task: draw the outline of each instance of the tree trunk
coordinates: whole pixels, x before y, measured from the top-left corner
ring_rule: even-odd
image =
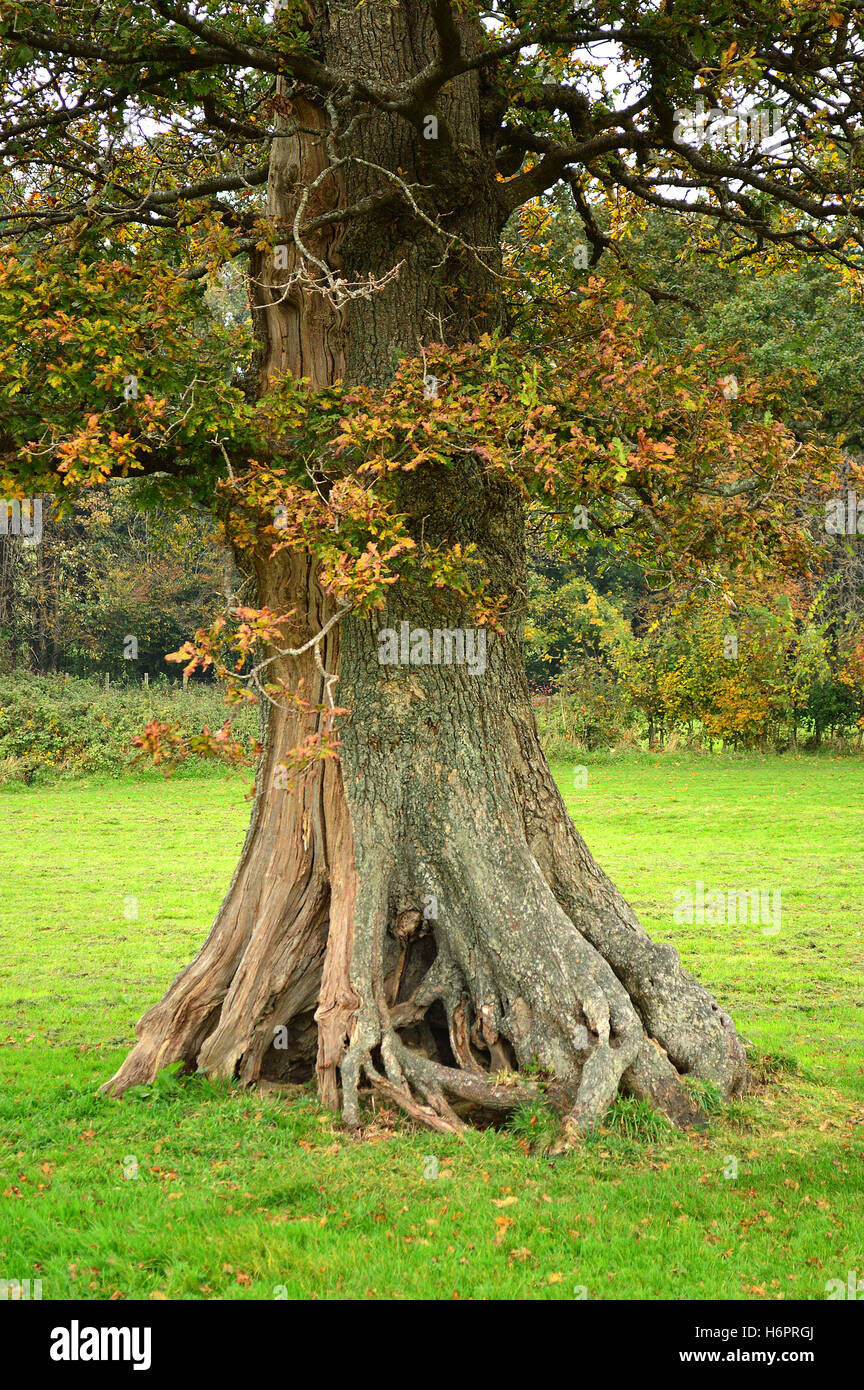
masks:
[[[10,670],[14,672],[18,669],[20,600],[20,548],[20,543],[16,537],[4,534],[0,539],[0,621],[5,631],[5,655],[8,660]]]
[[[202,951],[137,1027],[139,1042],[107,1088],[116,1095],[174,1060],[247,1082],[317,1078],[323,1102],[359,1126],[361,1088],[369,1084],[420,1121],[444,1131],[459,1129],[468,1106],[503,1112],[534,1093],[505,1073],[541,1066],[554,1101],[578,1133],[595,1123],[620,1089],[649,1098],[681,1123],[695,1116],[681,1075],[709,1079],[731,1096],[747,1078],[743,1052],[731,1021],[680,964],[674,948],[653,944],[572,826],[539,744],[521,653],[526,584],[522,507],[514,488],[462,454],[451,464],[404,476],[399,504],[428,543],[474,542],[490,573],[490,592],[510,598],[503,632],[478,635],[456,603],[400,589],[385,612],[363,620],[349,616],[327,633],[321,657],[326,671],[339,671],[338,703],[349,708],[339,762],[318,763],[298,788],[280,790],[276,769],[311,726],[292,709],[271,708],[250,827],[235,878]],[[353,153],[362,159],[319,183],[315,211],[386,193],[393,184],[373,167],[395,170],[414,187],[433,187],[442,224],[461,241],[445,240],[401,202],[319,234],[310,250],[352,283],[401,267],[387,288],[340,311],[320,296],[278,291],[290,272],[259,256],[252,274],[262,392],[285,370],[308,376],[316,386],[342,378],[382,385],[399,355],[417,355],[426,342],[470,340],[494,324],[498,309],[498,241],[504,217],[482,116],[487,95],[469,73],[440,101],[438,141],[379,111],[357,128]],[[340,11],[319,39],[331,60],[358,62],[394,82],[419,71],[436,53],[429,6],[417,0],[396,7],[371,1],[355,12]],[[268,198],[270,216],[290,225],[299,193],[324,167],[326,113],[294,95],[293,110],[306,131],[274,142]],[[300,612],[292,646],[319,631],[334,609],[307,557],[253,557],[261,605]],[[325,681],[309,652],[279,669],[321,702]],[[382,664],[383,630],[392,631],[400,661]]]

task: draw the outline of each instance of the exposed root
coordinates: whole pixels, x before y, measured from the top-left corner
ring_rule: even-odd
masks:
[[[512,714],[512,727],[525,780],[522,786],[523,825],[532,854],[555,899],[588,943],[608,962],[638,1012],[647,1038],[660,1045],[668,1064],[661,1082],[656,1064],[643,1061],[651,1055],[644,1051],[638,1072],[643,1081],[628,1079],[674,1118],[681,1108],[669,1075],[692,1075],[715,1084],[727,1100],[748,1086],[748,1072],[744,1050],[733,1023],[698,980],[682,967],[676,948],[650,940],[635,913],[593,858],[568,815],[561,794],[545,761],[531,755],[536,747],[536,730],[529,705]]]
[[[330,765],[304,802],[272,805],[259,828],[259,853],[246,850],[230,893],[203,950],[138,1027],[139,1044],[106,1088],[116,1095],[179,1058],[211,1073],[276,1088],[307,1078],[316,1062],[320,1099],[354,1131],[362,1132],[361,1098],[367,1087],[417,1123],[443,1134],[463,1133],[471,1110],[492,1117],[544,1098],[561,1116],[571,1141],[598,1125],[619,1091],[644,1098],[680,1127],[701,1122],[681,1077],[688,1074],[716,1082],[727,1098],[746,1082],[742,1047],[730,1019],[683,967],[674,948],[653,943],[594,863],[562,810],[535,832],[484,805],[473,808],[485,832],[447,841],[439,828],[457,826],[471,795],[452,773],[439,787],[435,819],[423,825],[424,810],[411,806],[412,844],[409,848],[390,807],[378,803],[365,822],[346,816],[340,769]],[[284,833],[292,847],[287,877],[272,873],[273,854]],[[441,844],[438,860],[418,856],[417,844]],[[289,1039],[282,1060],[272,1050],[279,1030]],[[432,894],[434,914],[420,911]]]
[[[424,1088],[425,1105],[416,1099],[407,1084],[399,1086],[381,1075],[373,1066],[368,1056],[364,1061],[364,1069],[374,1089],[386,1099],[394,1103],[414,1119],[427,1127],[442,1133],[452,1134],[461,1132],[467,1127],[449,1106],[441,1092]]]
[[[452,1106],[461,1105],[501,1114],[544,1097],[563,1115],[567,1134],[580,1137],[598,1124],[620,1089],[649,1099],[678,1125],[694,1123],[698,1116],[675,1068],[660,1045],[648,1035],[631,997],[597,950],[582,937],[542,884],[537,889],[545,913],[533,939],[537,950],[545,933],[555,932],[557,969],[539,975],[539,988],[532,989],[530,971],[520,977],[521,992],[512,997],[500,989],[507,964],[498,947],[495,981],[482,937],[475,935],[467,942],[457,931],[446,931],[444,916],[434,927],[437,955],[408,998],[395,1003],[405,973],[408,948],[421,934],[420,912],[400,911],[390,936],[400,956],[384,987],[386,943],[380,899],[368,977],[352,979],[356,994],[367,1002],[355,1015],[348,1046],[340,1060],[343,1120],[351,1129],[361,1128],[360,1092],[364,1081],[417,1122],[442,1133],[459,1133],[465,1124]],[[443,1010],[454,1065],[415,1049],[400,1036],[425,1021],[436,1004]],[[523,1071],[538,1061],[545,1074],[543,1083],[529,1080]],[[558,997],[549,996],[550,983],[560,977]],[[471,871],[466,867],[463,883],[471,884]]]

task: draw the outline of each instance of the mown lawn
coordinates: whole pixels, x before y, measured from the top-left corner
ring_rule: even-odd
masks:
[[[379,1108],[365,1143],[348,1138],[306,1093],[292,1102],[187,1079],[117,1103],[96,1096],[131,1041],[133,1022],[195,951],[228,882],[249,813],[239,780],[217,777],[168,782],[150,776],[0,792],[0,838],[7,879],[0,913],[0,1279],[41,1278],[43,1298],[356,1298],[822,1299],[827,1281],[864,1273],[862,957],[864,953],[864,762],[851,759],[701,758],[671,755],[590,764],[587,788],[575,790],[572,767],[556,771],[591,848],[624,889],[652,933],[672,941],[735,1017],[767,1083],[758,1093],[717,1113],[705,1133],[672,1133],[620,1105],[601,1132],[561,1158],[530,1145],[531,1124],[450,1140],[424,1133]],[[702,880],[708,888],[781,888],[783,926],[774,936],[756,926],[674,925],[672,892]]]

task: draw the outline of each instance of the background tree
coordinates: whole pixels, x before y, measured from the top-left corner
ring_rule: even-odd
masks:
[[[24,669],[43,675],[59,671],[82,676],[107,673],[112,680],[142,681],[143,677],[180,680],[179,671],[165,664],[165,653],[178,647],[195,627],[214,618],[236,586],[229,553],[213,544],[213,519],[195,512],[179,513],[135,505],[135,483],[120,482],[81,493],[71,511],[62,518],[53,516],[50,496],[43,501],[43,537],[37,546],[10,535],[0,539],[0,669]]]
[[[633,315],[595,280],[575,287],[537,279],[534,245],[504,235],[516,212],[565,184],[582,221],[592,260],[622,238],[640,201],[729,230],[741,256],[791,250],[834,257],[855,272],[860,243],[860,7],[790,3],[779,21],[773,6],[592,0],[573,9],[551,0],[484,6],[425,0],[343,6],[161,0],[3,0],[5,309],[3,456],[9,488],[74,490],[111,475],[147,474],[166,500],[209,501],[257,590],[257,607],[241,607],[233,645],[220,622],[189,651],[190,664],[215,663],[241,698],[249,691],[232,663],[262,649],[250,681],[271,704],[254,812],[239,868],[204,948],[139,1025],[139,1043],[111,1084],[115,1094],[175,1059],[247,1081],[316,1066],[322,1098],[357,1125],[361,1080],[437,1129],[458,1129],[461,1102],[506,1109],[526,1093],[497,1074],[539,1064],[574,1133],[594,1124],[621,1085],[684,1120],[692,1113],[681,1075],[703,1077],[731,1095],[747,1076],[734,1024],[666,947],[654,945],[572,828],[537,741],[522,660],[525,500],[546,499],[562,517],[583,506],[598,533],[642,563],[691,579],[728,567],[806,564],[812,545],[801,502],[804,476],[829,483],[827,464],[783,427],[752,382],[730,403],[718,385],[725,363],[712,352],[654,355]],[[378,632],[405,623],[419,630],[489,628],[488,664],[481,680],[459,665],[381,665]],[[235,255],[247,255],[256,352],[238,377],[231,333],[205,321],[201,280]],[[697,104],[735,115],[733,140],[693,127]],[[751,114],[777,110],[783,139],[752,139]],[[340,705],[349,708],[338,764],[330,754],[336,674]],[[284,792],[299,749],[307,776]]]

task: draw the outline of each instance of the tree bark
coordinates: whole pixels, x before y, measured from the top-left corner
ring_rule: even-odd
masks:
[[[503,1112],[535,1093],[510,1073],[542,1070],[549,1094],[576,1133],[596,1123],[619,1090],[646,1097],[682,1124],[696,1115],[681,1076],[714,1081],[728,1097],[746,1082],[744,1054],[730,1019],[681,966],[674,948],[653,944],[572,825],[539,745],[522,656],[526,564],[522,507],[514,488],[462,454],[450,464],[405,475],[399,503],[427,543],[474,542],[490,576],[490,591],[509,597],[503,632],[486,634],[485,662],[446,661],[446,641],[433,661],[435,630],[479,642],[468,613],[426,593],[398,591],[384,613],[335,625],[323,643],[323,666],[340,674],[338,702],[350,709],[339,762],[318,763],[299,788],[279,790],[276,768],[311,726],[292,709],[271,708],[249,831],[235,878],[202,951],[137,1027],[139,1042],[107,1087],[115,1095],[175,1060],[245,1082],[317,1078],[322,1101],[358,1127],[366,1084],[433,1129],[458,1130],[469,1108]],[[468,73],[440,100],[438,141],[380,110],[358,125],[351,162],[317,185],[314,212],[375,197],[374,214],[322,230],[308,249],[351,283],[401,267],[386,288],[341,310],[319,295],[281,291],[296,261],[279,271],[270,256],[253,260],[252,283],[262,393],[288,370],[322,386],[340,379],[383,385],[400,355],[416,356],[429,341],[470,341],[494,324],[499,310],[499,238],[503,222],[480,78]],[[421,71],[437,51],[429,6],[415,0],[395,6],[370,1],[355,12],[339,10],[316,36],[332,65],[357,64],[394,83]],[[295,92],[284,119],[299,118],[305,131],[274,142],[268,196],[269,216],[290,226],[300,193],[325,168],[328,112]],[[299,612],[293,646],[319,631],[335,610],[308,557],[261,554],[253,559],[261,605]],[[429,661],[381,664],[381,630],[402,631],[430,635]],[[397,195],[384,207],[381,197],[396,185],[381,169],[433,192],[445,239]],[[324,700],[323,677],[309,653],[279,668],[293,682],[302,677],[314,702]],[[461,39],[468,49],[477,36],[464,24]]]

